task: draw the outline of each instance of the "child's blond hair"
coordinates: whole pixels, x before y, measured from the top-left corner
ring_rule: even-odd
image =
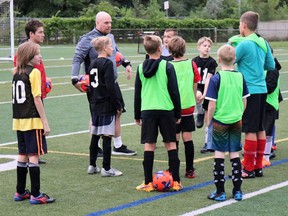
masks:
[[[213,43],[213,42],[210,37],[204,37],[206,36],[202,37],[199,39],[198,40],[197,45],[198,47],[205,42],[208,41],[210,44],[211,46]]]
[[[13,74],[18,73],[24,73],[25,71],[26,66],[29,65],[30,61],[34,58],[34,56],[39,54],[40,52],[40,46],[37,44],[29,41],[22,44],[18,47],[17,54],[16,66],[13,71]]]
[[[217,53],[218,57],[221,61],[221,63],[227,66],[229,66],[233,65],[236,57],[236,53],[234,48],[230,45],[224,45],[219,48]]]
[[[153,54],[157,53],[157,49],[162,46],[162,41],[160,37],[155,35],[145,35],[144,38],[144,47],[148,55],[149,54]]]
[[[101,37],[97,37],[93,39],[91,43],[92,43],[92,45],[96,51],[98,53],[104,52],[103,51],[108,45],[112,43],[111,37],[110,39],[108,36],[99,36]]]

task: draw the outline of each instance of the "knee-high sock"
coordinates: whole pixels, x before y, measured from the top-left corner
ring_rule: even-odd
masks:
[[[144,159],[142,163],[143,165],[145,181],[145,184],[147,184],[151,182],[152,182],[153,175],[153,171],[154,155],[154,151],[144,151]]]
[[[169,169],[172,174],[173,180],[176,181],[180,182],[179,170],[180,166],[180,162],[176,148],[175,150],[169,150],[168,152],[169,168]]]
[[[186,172],[188,172],[190,170],[194,170],[194,144],[192,140],[190,141],[188,141],[184,142],[185,150],[186,167]]]
[[[232,165],[232,182],[234,187],[233,189],[233,193],[234,195],[236,191],[241,191],[242,179],[241,166],[241,162],[239,156],[238,158],[234,158],[230,160]]]
[[[224,183],[225,185],[224,170],[224,159],[220,158],[215,158],[214,161],[214,183],[216,187],[217,190],[216,193],[219,194],[222,192],[225,192]]]
[[[270,157],[269,157],[271,152],[272,144],[272,136],[266,136],[266,142],[264,154],[264,158],[268,161],[270,161]]]
[[[107,171],[111,169],[111,139],[112,141],[111,137],[105,136],[103,136],[103,160],[102,164],[104,169]]]
[[[260,140],[259,138],[257,147],[256,160],[255,169],[262,169],[263,167],[262,162],[264,154],[265,147],[266,143],[266,139]]]
[[[255,156],[257,148],[257,141],[249,140],[245,139],[244,150],[244,165],[243,163],[245,170],[246,170],[250,172],[254,170],[255,164]],[[262,165],[262,160],[261,163]]]
[[[100,138],[100,136],[94,135],[92,135],[90,143],[89,152],[89,162],[90,160],[89,164],[95,167],[96,165],[97,156],[98,152],[98,142]]]
[[[25,162],[19,162],[18,160],[17,165],[17,181],[16,190],[19,194],[23,194],[25,192],[26,186],[27,173],[28,173],[27,163]]]
[[[38,164],[29,163],[29,169],[31,185],[31,194],[35,197],[39,196],[40,194],[40,168]]]

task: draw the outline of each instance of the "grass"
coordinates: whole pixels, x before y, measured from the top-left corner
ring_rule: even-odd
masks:
[[[127,81],[124,74],[124,69],[120,67],[119,80],[128,112],[122,115],[122,137],[125,144],[130,148],[138,152],[137,156],[124,157],[112,156],[112,166],[124,172],[123,177],[111,178],[103,178],[98,175],[87,175],[88,157],[90,137],[88,133],[89,115],[88,104],[85,94],[80,93],[71,85],[70,78],[71,63],[75,46],[63,46],[47,47],[43,46],[41,50],[47,72],[47,76],[52,78],[53,84],[53,89],[44,103],[51,130],[51,134],[48,139],[48,147],[49,153],[41,158],[47,160],[47,165],[41,165],[41,190],[57,199],[54,204],[41,206],[32,206],[26,201],[17,203],[12,200],[15,192],[16,174],[15,170],[0,172],[1,192],[0,200],[1,210],[1,215],[29,215],[68,215],[75,216],[98,212],[95,216],[103,214],[124,216],[135,215],[177,215],[216,204],[206,198],[209,192],[214,189],[212,172],[213,166],[213,154],[202,155],[199,152],[204,142],[204,129],[199,129],[192,134],[195,145],[195,164],[197,177],[193,179],[184,178],[184,159],[183,144],[180,142],[180,153],[181,165],[180,169],[181,179],[185,189],[179,193],[147,193],[135,191],[135,187],[142,182],[143,178],[142,162],[143,158],[143,147],[140,143],[140,127],[133,125],[133,94],[134,79]],[[287,109],[288,101],[286,100],[280,104],[280,119],[276,121],[278,150],[274,165],[264,170],[265,178],[258,178],[244,181],[243,190],[245,194],[288,180],[287,166],[287,126],[288,113]],[[288,198],[284,194],[288,193],[288,188],[286,187],[248,199],[204,214],[205,215],[231,215],[231,211],[237,215],[285,215]],[[12,76],[10,71],[13,66],[10,62],[0,62],[0,132],[0,154],[17,155],[16,134],[12,130],[11,91],[11,82]],[[288,71],[287,59],[288,53],[288,43],[272,43],[275,55],[279,60],[282,66],[281,75],[281,88],[284,98],[288,98],[287,91],[288,80],[286,75]],[[133,44],[119,44],[119,49],[132,61],[134,72],[137,65],[143,61],[144,55],[137,54],[137,47]],[[168,165],[166,151],[159,137],[155,157],[154,171],[166,169]],[[187,57],[191,58],[197,55],[196,44],[189,44]],[[232,183],[228,179],[225,186],[228,198],[231,198]],[[231,173],[230,162],[226,159],[226,174]],[[212,54],[213,58],[217,49],[221,44],[214,44]],[[0,166],[12,160],[0,158]],[[97,162],[101,166],[102,159]],[[30,188],[29,177],[27,187]]]

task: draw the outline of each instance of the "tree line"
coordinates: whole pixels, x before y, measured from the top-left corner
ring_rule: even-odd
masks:
[[[168,0],[93,0],[32,0],[18,0],[14,2],[15,16],[17,17],[49,18],[52,17],[94,17],[97,12],[103,10],[109,12],[112,17],[116,17],[123,18],[123,17],[134,18],[151,19],[168,17],[173,18],[191,18],[214,19],[226,19],[224,18],[238,19],[241,14],[246,11],[251,10],[259,12],[261,21],[265,21],[287,19],[288,15],[288,0],[213,0],[169,0],[169,8],[166,12],[164,9],[164,2]]]

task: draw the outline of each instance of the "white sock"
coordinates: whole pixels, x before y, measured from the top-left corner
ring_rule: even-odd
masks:
[[[203,108],[202,107],[202,103],[198,103],[196,104],[197,114],[204,114]]]
[[[268,161],[270,161],[269,154],[270,156],[272,145],[272,136],[266,136],[266,142],[264,154],[264,158]]]
[[[122,145],[122,141],[121,136],[117,137],[113,137],[114,147],[117,148],[121,147]]]
[[[207,143],[208,139],[208,127],[205,127],[205,143]]]

